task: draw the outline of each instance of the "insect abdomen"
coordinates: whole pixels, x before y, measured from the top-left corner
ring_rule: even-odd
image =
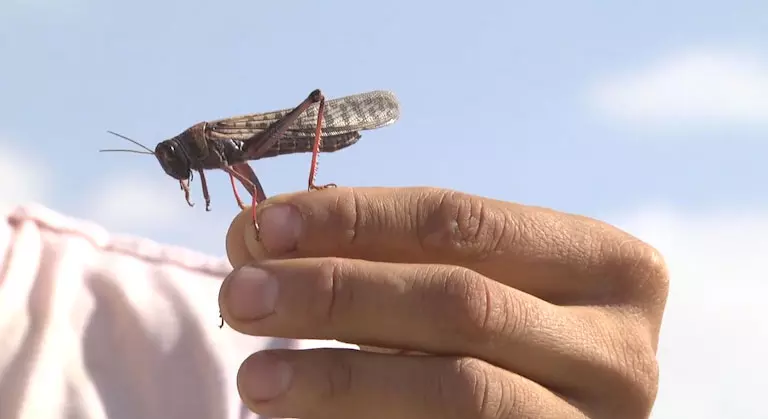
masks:
[[[261,158],[295,153],[312,152],[314,140],[314,136],[292,136],[288,133],[273,145]],[[322,136],[320,152],[333,152],[350,146],[356,143],[362,135],[358,132],[343,133],[345,134],[330,135]]]

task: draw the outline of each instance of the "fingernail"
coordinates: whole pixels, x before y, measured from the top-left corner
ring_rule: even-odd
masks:
[[[274,311],[278,293],[278,282],[264,270],[250,266],[244,266],[231,274],[228,290],[228,311],[234,317],[240,320],[258,320],[272,314]]]
[[[268,204],[259,214],[258,221],[260,228],[260,237],[263,244],[268,251],[273,254],[280,253],[284,253],[295,249],[296,245],[302,226],[302,220],[301,215],[297,209],[293,206],[288,204]]]
[[[283,394],[289,387],[292,381],[293,371],[289,363],[283,361],[269,353],[259,353],[246,360],[238,374],[238,379],[240,390],[245,396],[254,401],[267,401],[275,398]]]

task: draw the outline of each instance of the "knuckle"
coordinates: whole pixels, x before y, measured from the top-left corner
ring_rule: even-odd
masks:
[[[326,402],[332,404],[349,396],[355,387],[355,370],[346,356],[341,353],[334,351],[328,351],[328,371],[326,377],[326,384],[320,398]]]
[[[505,417],[498,415],[503,406],[515,405],[514,400],[504,400],[503,397],[509,396],[502,388],[501,381],[491,379],[490,368],[489,364],[474,358],[465,357],[457,359],[451,363],[439,377],[438,384],[438,398],[441,402],[441,406],[448,406],[452,409],[450,417],[473,418],[496,417]]]
[[[658,388],[659,376],[659,369],[655,352],[650,344],[638,337],[636,338],[624,339],[623,350],[619,351],[621,365],[618,376],[618,382],[615,388],[621,393],[617,399],[622,399],[626,401],[624,405],[628,412],[638,412],[649,413],[653,405]]]
[[[341,233],[341,244],[347,246],[352,246],[357,242],[361,227],[364,223],[361,218],[365,216],[366,212],[362,209],[362,199],[359,193],[354,188],[350,188],[344,193],[339,193],[336,198],[331,208],[328,225],[335,226],[339,228],[334,227],[335,230]]]
[[[624,279],[624,285],[631,296],[636,300],[640,300],[645,303],[650,302],[665,301],[669,290],[669,271],[663,255],[654,247],[638,239],[632,238],[621,242],[611,263],[618,272],[620,277]]]
[[[453,336],[457,341],[470,342],[477,344],[486,343],[496,338],[504,330],[504,316],[498,316],[499,312],[504,308],[500,301],[499,296],[490,289],[488,281],[481,275],[469,269],[461,267],[449,267],[448,273],[443,269],[433,274],[433,286],[426,287],[428,294],[425,303],[428,311],[432,312],[436,319],[435,323],[446,330],[442,330],[446,336]]]
[[[348,210],[350,213],[349,217],[352,221],[352,224],[346,235],[347,240],[347,244],[351,246],[355,245],[359,236],[360,230],[363,224],[361,219],[366,213],[362,207],[362,202],[358,192],[354,189],[351,189],[349,193],[351,202],[352,202]]]
[[[647,277],[657,280],[661,280],[668,277],[668,269],[664,258],[660,252],[652,246],[639,240],[628,241],[623,242],[619,255],[625,263],[625,267],[636,276]]]
[[[617,329],[622,333],[611,333],[603,339],[604,347],[611,349],[602,353],[610,356],[600,356],[593,358],[590,367],[596,380],[595,385],[591,390],[588,397],[593,401],[592,406],[598,406],[600,416],[608,415],[624,417],[647,417],[653,405],[658,388],[659,374],[658,364],[653,346],[648,337],[637,328],[627,327],[619,325]]]
[[[309,300],[313,302],[310,317],[320,324],[332,324],[347,312],[354,303],[355,297],[353,287],[344,286],[344,272],[347,268],[343,258],[330,257],[322,259],[317,268],[317,274],[318,278],[315,282],[317,288],[314,296]]]
[[[417,231],[419,244],[426,253],[444,252],[447,248],[461,256],[482,260],[500,250],[507,240],[509,221],[504,213],[487,204],[487,199],[451,190],[434,189],[427,192],[422,198],[419,227]]]

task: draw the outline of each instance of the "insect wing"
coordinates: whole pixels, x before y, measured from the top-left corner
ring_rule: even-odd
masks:
[[[379,128],[394,123],[399,119],[400,111],[399,103],[393,93],[386,91],[371,91],[330,100],[326,101],[322,129],[322,136],[325,141],[326,137]],[[208,135],[214,139],[223,139],[246,140],[264,130],[294,108],[290,108],[277,111],[250,114],[208,122],[210,129]],[[289,127],[285,134],[288,138],[313,137],[317,121],[318,104],[313,104]]]

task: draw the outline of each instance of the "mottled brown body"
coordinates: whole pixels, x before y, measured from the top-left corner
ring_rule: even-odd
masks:
[[[244,115],[195,124],[173,138],[160,142],[151,153],[155,155],[164,171],[178,181],[189,205],[193,205],[189,198],[189,184],[195,170],[199,174],[207,211],[210,209],[210,198],[204,171],[218,169],[224,170],[230,174],[234,193],[241,209],[245,206],[240,198],[234,185],[234,179],[238,179],[252,196],[254,205],[267,198],[259,180],[247,161],[287,154],[309,152],[313,153],[308,189],[319,189],[314,183],[318,153],[337,151],[356,143],[361,137],[361,131],[379,128],[394,123],[400,116],[399,103],[392,93],[385,91],[373,91],[330,100],[326,102],[320,90],[315,90],[296,108]]]
[[[285,136],[276,142],[259,157],[252,159],[245,159],[243,155],[236,154],[234,150],[241,151],[245,149],[244,144],[246,140],[224,139],[214,136],[210,125],[205,121],[194,125],[175,137],[167,141],[176,141],[187,144],[194,160],[197,164],[190,167],[195,170],[200,169],[209,170],[218,169],[232,164],[289,154],[311,152],[313,148],[314,138],[303,136]],[[363,135],[359,132],[355,131],[349,133],[321,136],[320,152],[334,152],[355,144]],[[230,148],[228,142],[232,143]]]

